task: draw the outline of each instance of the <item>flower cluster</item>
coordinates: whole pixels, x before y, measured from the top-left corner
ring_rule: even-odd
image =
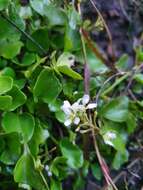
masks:
[[[76,102],[71,105],[69,101],[64,101],[64,103],[61,108],[64,112],[66,116],[66,121],[65,119],[64,125],[68,127],[69,126],[72,124],[78,125],[80,123],[81,119],[86,112],[86,110],[91,109],[93,109],[97,107],[97,104],[95,103],[89,103],[90,99],[89,95],[85,94],[87,95],[85,95],[81,98],[76,101]]]

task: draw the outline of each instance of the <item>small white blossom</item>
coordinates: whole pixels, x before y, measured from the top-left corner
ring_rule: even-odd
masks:
[[[62,107],[61,108],[64,112],[66,115],[72,114],[71,113],[71,106],[69,102],[70,101],[65,100],[67,101],[64,101],[64,103]]]
[[[85,94],[82,99],[82,104],[84,105],[88,104],[90,99],[89,95]]]
[[[86,108],[87,109],[93,109],[97,107],[97,104],[95,103],[89,103]]]
[[[45,167],[46,172],[47,171],[49,171],[49,166],[47,164]]]
[[[71,105],[69,101],[64,101],[64,103],[61,107],[61,108],[65,114],[66,115],[66,119],[64,123],[65,126],[69,127],[72,123],[76,125],[78,125],[79,124],[83,114],[85,114],[86,110],[89,109],[93,109],[97,107],[97,104],[95,103],[89,103],[90,99],[89,95],[85,94],[82,98],[79,99]]]
[[[52,176],[52,172],[50,170],[49,166],[47,165],[46,164],[45,169],[46,171],[48,176],[51,177]]]
[[[47,173],[50,178],[52,176],[52,172],[50,171],[47,172]]]
[[[71,125],[72,123],[72,119],[66,119],[66,121],[64,123],[65,126],[67,127]]]
[[[75,117],[74,121],[72,122],[76,125],[78,125],[80,122],[80,118],[79,117]]]

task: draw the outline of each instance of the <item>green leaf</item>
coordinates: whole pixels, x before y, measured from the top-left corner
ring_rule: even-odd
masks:
[[[112,165],[114,169],[119,170],[120,168],[124,163],[128,161],[129,155],[128,151],[127,150],[123,153],[122,153],[119,151],[116,153],[113,161]]]
[[[1,40],[0,43],[0,56],[1,56],[7,59],[11,59],[13,58],[20,53],[21,48],[23,45],[23,43],[19,41],[15,41],[11,40],[9,41],[5,40]]]
[[[126,123],[128,130],[129,135],[131,133],[133,133],[137,126],[137,124],[136,120],[137,120],[135,116],[131,113],[129,113],[128,116]]]
[[[49,133],[47,129],[43,129],[42,127],[42,123],[40,121],[36,121],[35,126],[34,134],[33,134],[32,138],[29,143],[29,145],[32,155],[35,156],[38,154],[39,150],[39,145],[44,143],[47,138],[49,137]]]
[[[13,68],[9,67],[5,67],[1,72],[0,74],[3,76],[8,76],[14,78],[15,78],[16,74]]]
[[[66,162],[68,160],[64,157],[56,157],[53,161],[50,167],[51,172],[57,177],[58,177],[59,180],[63,180],[66,176],[67,178],[68,172],[68,170]]]
[[[41,99],[46,103],[48,103],[54,101],[57,97],[61,91],[62,89],[62,87],[59,81],[52,70],[48,68],[47,69],[43,69],[39,76],[38,77],[35,85],[33,90],[34,96]]]
[[[44,16],[45,12],[45,6],[49,5],[50,4],[50,0],[30,0],[31,7],[37,12],[41,15]]]
[[[12,97],[7,95],[3,96],[0,96],[0,110],[4,110],[5,111],[9,110],[10,106],[11,108],[12,102]]]
[[[118,151],[120,151],[120,153],[124,154],[126,150],[126,144],[128,136],[124,129],[125,129],[126,125],[125,123],[123,124],[109,121],[105,121],[103,126],[101,128],[100,132],[104,140],[105,144],[106,144],[113,147]]]
[[[82,151],[78,148],[78,146],[73,144],[66,138],[62,140],[61,139],[60,145],[61,151],[63,155],[67,160],[67,164],[72,168],[75,169],[82,167],[83,163],[83,155]]]
[[[98,180],[101,180],[102,176],[102,172],[100,166],[97,164],[92,164],[91,167],[92,172],[94,177]]]
[[[70,27],[68,24],[66,27],[64,42],[64,51],[76,51],[80,50],[81,46],[81,42],[80,35],[78,30],[74,30],[71,28]]]
[[[27,98],[26,97],[26,96],[18,87],[14,85],[12,89],[10,89],[12,90],[8,92],[8,96],[9,94],[12,98],[12,105],[11,105],[9,110],[13,111],[14,110],[19,107],[25,103]]]
[[[34,63],[36,59],[36,58],[35,54],[31,53],[27,53],[27,51],[24,56],[21,64],[24,66],[28,66]]]
[[[19,40],[21,35],[17,29],[11,25],[11,24],[1,17],[0,18],[0,26],[3,26],[1,27],[0,28],[0,44],[1,42],[1,41],[5,40],[9,40],[18,41]]]
[[[37,30],[32,33],[31,37],[41,46],[42,46],[42,48],[46,51],[48,51],[50,42],[49,41],[49,36],[48,34],[49,32],[47,28],[41,28]],[[27,40],[27,44],[26,45],[28,50],[32,51],[33,52],[42,53],[40,48],[35,45],[34,43],[29,40]]]
[[[13,79],[11,77],[5,76],[0,76],[0,95],[5,93],[12,89],[13,83]]]
[[[18,161],[14,169],[14,178],[15,182],[20,183],[27,184],[34,188],[36,190],[47,190],[44,183],[42,178],[40,174],[35,168],[35,163],[34,159],[30,153],[25,151],[24,153]]]
[[[127,54],[123,54],[119,59],[116,64],[117,69],[121,71],[127,71],[129,67],[128,60],[129,62],[129,56]]]
[[[10,1],[11,0],[1,0],[0,3],[0,11],[1,11],[7,8]]]
[[[78,73],[72,70],[72,69],[65,65],[66,66],[58,66],[58,71],[74,79],[81,80],[83,79],[82,76]]]
[[[75,56],[72,54],[68,52],[65,52],[61,54],[58,59],[56,65],[56,66],[60,67],[58,66],[66,66],[70,68],[72,65],[73,67],[73,65],[75,61]]]
[[[0,161],[4,162],[3,163],[8,165],[15,164],[15,163],[20,155],[21,151],[21,147],[19,139],[17,134],[11,133],[13,134],[7,134],[1,137],[2,140],[3,138],[4,144],[4,149],[0,155]]]
[[[15,113],[9,112],[8,112],[4,114],[2,121],[2,126],[6,133],[16,132],[21,134],[23,138],[23,140],[25,143],[29,141],[32,138],[34,130],[35,122],[34,124],[34,119],[31,115],[27,113],[22,113],[24,114],[19,115]]]
[[[93,52],[88,48],[86,48],[87,50],[87,61],[89,65],[89,69],[91,73],[98,73],[102,74],[107,72],[108,70],[107,66],[105,66],[105,65],[101,60],[97,58]],[[83,63],[84,63],[84,60],[81,52],[79,53],[77,53],[77,61],[79,61]]]
[[[52,179],[51,178],[50,190],[62,190],[62,186],[60,182],[56,180]]]
[[[80,80],[82,79],[82,76],[78,73],[72,70],[71,67],[72,66],[73,66],[75,59],[75,58],[72,54],[68,52],[63,52],[65,53],[61,54],[57,61],[56,65],[55,66],[55,70],[57,70],[62,73],[70,77],[75,79]]]
[[[127,120],[128,114],[128,107],[129,101],[127,97],[123,96],[121,97],[119,97],[112,100],[104,106],[101,108],[100,113],[102,116],[110,120],[117,122],[123,122]]]
[[[141,84],[143,84],[143,74],[139,73],[134,75],[134,80],[135,80]]]
[[[44,14],[48,19],[50,27],[51,26],[61,25],[65,25],[66,21],[67,23],[67,18],[65,13],[61,8],[57,7],[53,4],[51,4],[49,5],[44,7]]]

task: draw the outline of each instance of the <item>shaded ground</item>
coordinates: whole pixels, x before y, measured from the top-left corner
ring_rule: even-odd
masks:
[[[115,53],[116,58],[120,57],[123,53],[127,53],[130,55],[132,62],[131,64],[133,64],[133,57],[134,53],[133,51],[133,47],[137,42],[139,37],[140,37],[143,30],[143,1],[141,0],[93,0],[96,4],[96,5],[102,14],[108,26],[112,36]],[[106,34],[105,30],[99,32],[95,29],[96,30],[92,30],[91,35],[94,40],[99,46],[102,50],[104,50],[110,57],[110,50],[109,46],[107,32]],[[83,8],[83,12],[84,18],[88,18],[94,22],[96,21],[97,17],[96,11],[90,1],[85,1],[88,3],[84,3]]]

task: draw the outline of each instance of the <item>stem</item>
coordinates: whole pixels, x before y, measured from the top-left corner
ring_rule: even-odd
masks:
[[[82,32],[82,28],[80,26],[80,31],[79,29],[81,39],[82,47],[84,62],[84,94],[89,94],[89,88],[90,74],[87,62],[87,55],[85,41],[84,36]],[[89,158],[89,153],[88,155],[89,147],[89,141],[88,134],[84,133],[83,135],[83,139],[84,153],[84,158],[88,160]],[[82,14],[81,13],[80,0],[78,0],[77,7],[78,12],[81,18]]]
[[[90,74],[87,62],[87,55],[85,42],[84,37],[81,26],[80,29],[80,31],[79,29],[81,39],[82,47],[84,62],[84,90],[85,94],[89,94],[89,86]],[[81,12],[80,1],[78,1],[77,6],[78,12],[81,17]]]
[[[50,189],[46,180],[43,174],[41,173],[43,172],[38,172],[40,173],[40,177],[41,176],[46,188],[48,189],[46,190],[50,190]]]
[[[109,40],[112,50],[113,58],[112,56],[114,62],[115,60],[115,58],[113,45],[112,36],[110,31],[102,15],[96,5],[94,1],[92,0],[90,0],[91,3],[95,9],[98,15],[101,19],[103,23],[107,33]]]
[[[94,128],[92,124],[91,125],[92,134],[93,142],[94,146],[98,160],[104,175],[106,181],[108,186],[111,186],[115,189],[113,190],[118,190],[116,186],[110,176],[108,172],[108,167],[104,160],[103,159],[101,155],[99,150],[98,145],[95,134]],[[92,119],[90,114],[90,121],[88,122],[92,123]]]
[[[106,90],[104,91],[102,95],[104,96],[110,92],[118,85],[123,81],[129,76],[129,73],[127,73],[121,77],[114,83]]]
[[[111,81],[111,80],[117,76],[121,75],[123,73],[117,73],[113,75],[108,78],[103,84],[98,92],[96,96],[96,103],[98,103],[99,98],[106,84]]]

